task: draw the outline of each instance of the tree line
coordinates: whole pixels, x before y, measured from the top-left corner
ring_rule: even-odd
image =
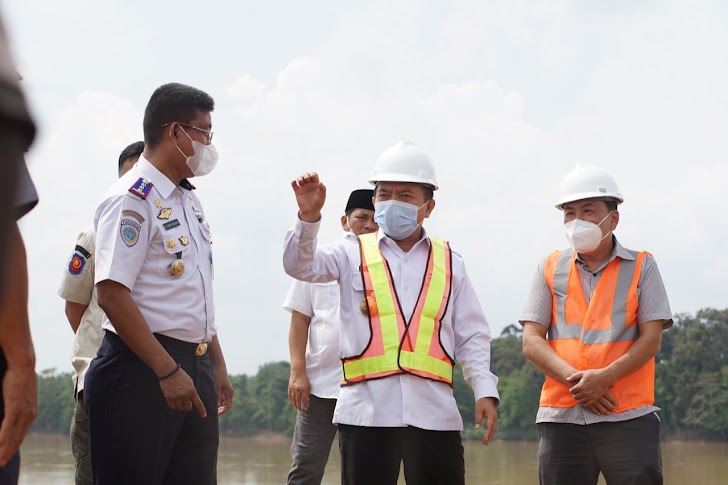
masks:
[[[661,408],[662,437],[666,439],[728,440],[728,309],[703,309],[694,314],[676,314],[674,326],[663,334],[662,348],[656,359],[655,404]],[[534,423],[543,377],[539,371],[523,357],[521,350],[521,325],[509,325],[491,344],[491,369],[500,378],[498,386],[502,401],[496,438],[508,440],[535,440],[539,436]],[[263,433],[292,433],[296,412],[287,400],[287,392],[290,364],[283,361],[263,364],[254,376],[242,375],[230,376],[235,392],[234,404],[230,411],[220,418],[220,433],[231,436],[247,436]],[[39,415],[31,430],[39,432],[67,433],[74,406],[70,373],[59,373],[52,369],[41,372],[38,379]],[[472,391],[463,379],[461,367],[455,366],[454,394],[465,425],[464,438],[481,439],[482,431],[473,430],[474,416]]]

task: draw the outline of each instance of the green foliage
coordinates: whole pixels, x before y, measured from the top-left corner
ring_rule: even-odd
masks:
[[[663,343],[661,352],[657,359],[655,392],[656,396],[656,405],[662,408],[663,426],[663,435],[667,437],[728,440],[728,309],[703,309],[693,315],[681,314],[676,316],[674,326],[663,334]]]
[[[657,357],[655,391],[656,405],[661,407],[662,437],[728,440],[728,309],[703,309],[694,315],[684,314],[676,316],[674,326],[663,334],[662,350]],[[535,419],[543,376],[523,357],[520,325],[510,325],[491,344],[491,369],[499,378],[501,401],[496,439],[520,440],[537,438]],[[264,432],[292,433],[296,412],[288,401],[287,394],[290,364],[282,361],[264,364],[253,377],[242,375],[230,376],[235,392],[232,409],[219,419],[222,434],[241,436]],[[33,431],[67,433],[74,406],[72,381],[69,373],[59,373],[51,369],[41,372],[38,378],[39,400],[39,415],[32,427]],[[471,388],[465,381],[460,366],[454,368],[454,396],[464,423],[463,436],[467,439],[482,439],[483,430],[474,430],[474,400]]]
[[[253,419],[258,429],[270,432],[292,432],[295,421],[295,410],[288,401],[288,387],[290,368],[289,362],[276,362],[266,364],[259,368],[258,374],[251,379],[249,388],[255,399],[256,405],[253,411]]]
[[[39,413],[30,431],[60,433],[68,433],[75,403],[73,396],[73,385],[70,373],[57,373],[55,369],[48,369],[41,372],[38,377],[38,391]]]

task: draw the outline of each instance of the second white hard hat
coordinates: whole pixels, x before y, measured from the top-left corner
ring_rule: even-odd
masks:
[[[624,200],[614,179],[607,171],[599,167],[592,165],[578,165],[566,176],[561,185],[561,196],[556,204],[556,208],[563,210],[563,205],[569,202],[592,198],[612,198],[620,205]]]
[[[436,179],[434,163],[420,147],[414,143],[407,141],[400,141],[383,152],[376,161],[374,170],[370,178],[370,183],[375,185],[379,182],[403,182],[423,184],[431,186],[434,190],[438,190],[438,184]]]

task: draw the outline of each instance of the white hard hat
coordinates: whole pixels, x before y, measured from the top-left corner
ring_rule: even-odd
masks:
[[[613,177],[605,170],[599,167],[592,165],[578,165],[566,176],[561,185],[561,196],[556,204],[556,208],[563,210],[563,205],[569,202],[592,198],[610,198],[615,200],[619,204],[623,203],[623,198]]]
[[[379,182],[403,182],[423,184],[431,186],[434,191],[438,189],[434,165],[432,161],[418,145],[408,141],[400,141],[383,152],[376,161],[374,170],[370,178],[370,183],[375,185]]]

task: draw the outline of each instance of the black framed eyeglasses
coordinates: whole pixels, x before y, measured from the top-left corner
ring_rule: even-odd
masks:
[[[181,126],[193,129],[202,133],[206,136],[207,144],[210,144],[212,141],[214,133],[210,130],[205,130],[196,126],[179,122],[177,122]],[[170,122],[160,126],[165,127],[176,122]]]

